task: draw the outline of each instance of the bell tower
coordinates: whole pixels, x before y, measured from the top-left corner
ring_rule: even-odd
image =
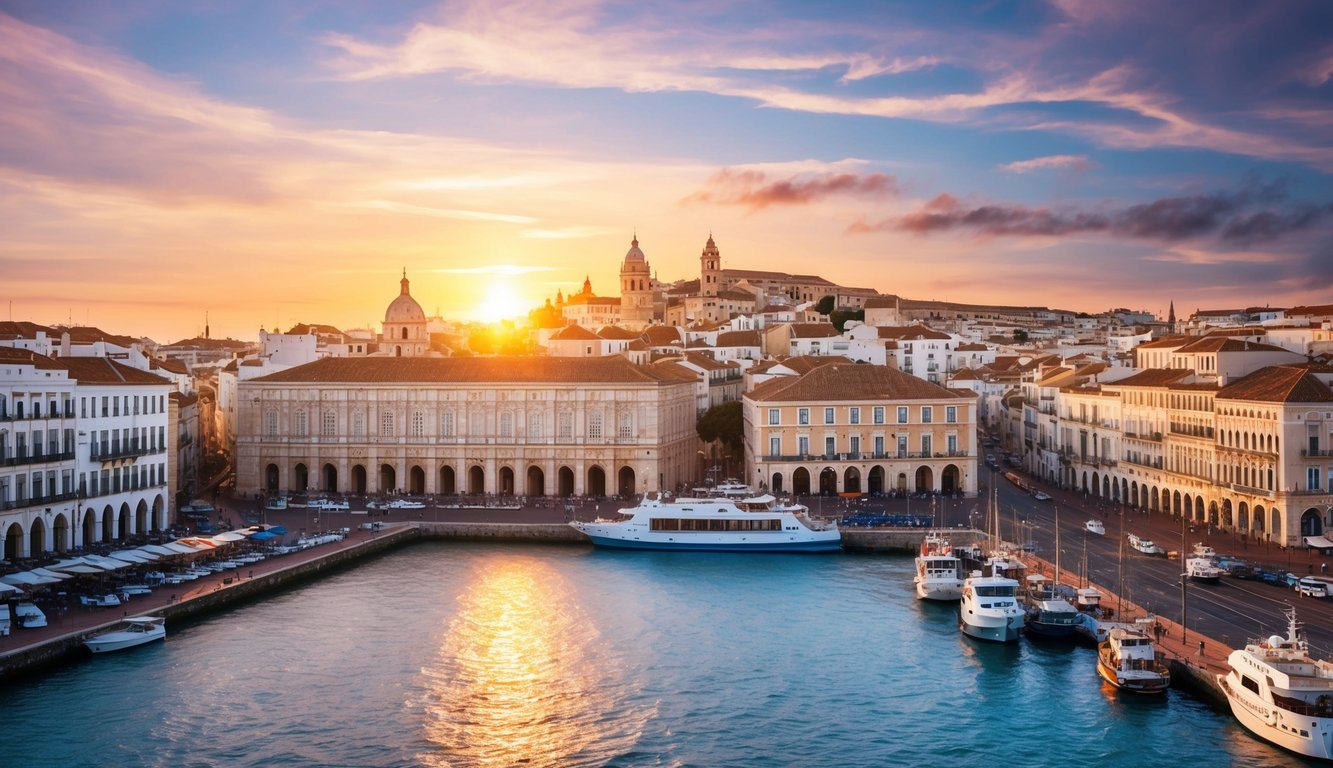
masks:
[[[721,267],[720,253],[710,232],[707,242],[701,253],[700,295],[707,296],[716,296],[720,287]]]

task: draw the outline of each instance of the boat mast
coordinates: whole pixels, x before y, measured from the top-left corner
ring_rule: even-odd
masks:
[[[1055,516],[1055,563],[1054,586],[1058,586],[1060,579],[1061,564],[1060,557],[1060,531],[1058,505],[1053,505]]]

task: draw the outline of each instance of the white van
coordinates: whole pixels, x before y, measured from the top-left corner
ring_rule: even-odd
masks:
[[[1331,591],[1333,591],[1333,584],[1326,578],[1308,576],[1298,580],[1295,588],[1302,596],[1306,596],[1318,598],[1324,598],[1329,597]]]

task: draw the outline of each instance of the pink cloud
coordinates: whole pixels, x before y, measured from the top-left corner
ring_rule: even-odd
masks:
[[[690,203],[709,203],[744,206],[756,211],[772,205],[804,205],[818,202],[835,195],[878,199],[895,195],[898,191],[897,180],[892,176],[881,173],[864,174],[831,172],[799,175],[781,179],[771,179],[763,171],[724,169],[712,175],[704,189],[689,195],[683,202]]]

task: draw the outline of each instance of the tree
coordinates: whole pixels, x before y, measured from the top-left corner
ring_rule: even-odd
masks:
[[[832,295],[826,295],[819,300],[814,309],[821,314],[826,315],[830,314],[835,309],[835,297]]]
[[[740,458],[743,454],[743,418],[741,401],[730,401],[709,408],[698,420],[696,430],[701,440],[707,443],[717,441],[721,443],[725,453],[734,458]]]
[[[1029,339],[1029,335],[1027,331],[1022,329],[1014,329],[1013,334],[1012,335],[1016,343],[1026,343]]]
[[[864,321],[865,314],[863,310],[835,310],[829,314],[831,324],[840,332],[844,332],[846,323],[850,320]]]

